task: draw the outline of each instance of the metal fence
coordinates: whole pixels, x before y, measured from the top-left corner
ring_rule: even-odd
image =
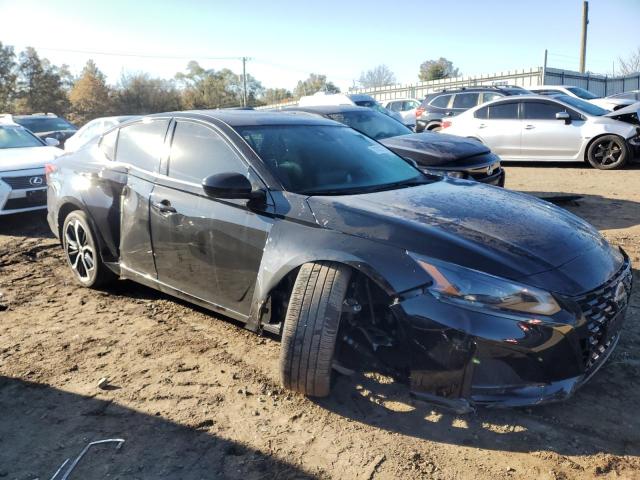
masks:
[[[534,68],[474,76],[464,76],[410,84],[368,88],[351,88],[348,93],[357,93],[370,95],[379,101],[392,100],[398,98],[424,98],[427,94],[445,89],[485,85],[517,85],[525,88],[543,84],[552,85],[572,85],[584,88],[591,91],[597,95],[604,96],[640,88],[640,72],[626,76],[611,76],[591,74],[553,68],[534,67]],[[294,101],[290,101],[283,103],[258,108],[275,108],[298,104]]]

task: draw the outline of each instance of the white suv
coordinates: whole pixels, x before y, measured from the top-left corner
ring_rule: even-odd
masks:
[[[20,125],[10,122],[3,122],[0,118],[0,215],[24,212],[33,210],[46,209],[46,191],[45,164],[52,161],[64,152],[60,149],[55,147],[60,143],[52,137],[42,140]]]

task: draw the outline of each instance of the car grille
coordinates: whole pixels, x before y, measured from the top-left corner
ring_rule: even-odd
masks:
[[[586,331],[581,345],[585,367],[587,372],[594,368],[605,355],[608,349],[615,343],[618,333],[619,322],[612,324],[617,319],[619,314],[623,315],[626,308],[631,291],[632,283],[632,275],[630,263],[627,259],[624,264],[614,277],[603,286],[575,299],[579,305],[586,318]],[[616,299],[616,293],[621,283],[625,290],[625,300]]]
[[[9,177],[2,177],[2,180],[8,184],[12,189],[17,190],[37,188],[41,188],[46,186],[46,177],[43,175],[30,175],[32,176]],[[41,183],[33,185],[32,181],[36,182],[41,180]],[[39,179],[37,180],[31,180],[33,179]]]

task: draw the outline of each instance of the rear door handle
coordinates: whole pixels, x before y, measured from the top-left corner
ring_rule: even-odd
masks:
[[[483,124],[479,124],[478,127],[478,128],[483,129],[481,128],[486,128],[487,126],[486,124],[482,123]]]
[[[158,209],[160,213],[176,213],[177,211],[173,206],[172,208],[170,201],[165,199],[159,202],[153,202],[152,205],[153,207]]]
[[[533,125],[529,125],[531,124],[527,125],[526,124],[525,129],[530,130],[535,128],[535,126]]]

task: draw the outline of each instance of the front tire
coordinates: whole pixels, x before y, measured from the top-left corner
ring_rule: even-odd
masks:
[[[102,261],[95,235],[86,214],[80,210],[74,210],[65,219],[62,230],[62,242],[67,262],[73,272],[74,278],[80,285],[90,288],[100,288],[115,278],[115,274],[106,267]]]
[[[626,164],[628,157],[628,150],[625,140],[616,135],[603,135],[590,144],[587,151],[587,160],[591,166],[598,169],[609,170],[620,168]]]
[[[301,267],[293,288],[284,324],[280,360],[280,367],[282,383],[287,388],[309,396],[320,397],[327,396],[330,392],[332,373],[332,366],[343,304],[348,288],[351,275],[350,267],[332,262],[306,263]]]

